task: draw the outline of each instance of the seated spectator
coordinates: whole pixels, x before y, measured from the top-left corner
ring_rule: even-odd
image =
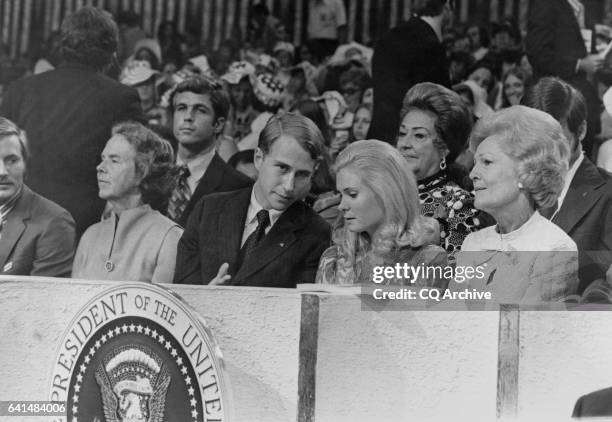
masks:
[[[471,53],[475,61],[481,60],[488,52],[489,40],[489,36],[487,31],[483,26],[473,25],[467,28],[467,34],[470,38],[472,50]]]
[[[128,122],[113,126],[112,135],[102,153],[101,163],[97,166],[99,195],[110,204],[111,216],[87,229],[80,241],[74,261],[72,276],[76,278],[123,281],[141,281],[159,283],[171,282],[174,273],[177,245],[182,232],[181,227],[161,214],[166,208],[176,181],[176,171],[171,144],[140,124]]]
[[[153,70],[148,62],[135,60],[129,63],[120,76],[120,82],[137,90],[140,98],[143,111],[149,124],[163,124],[165,110],[158,106],[157,91],[157,71]]]
[[[502,79],[501,104],[501,108],[506,108],[515,105],[519,105],[524,94],[531,87],[531,77],[523,69],[519,68],[509,69]]]
[[[602,169],[596,167],[583,151],[582,142],[586,135],[587,127],[587,107],[583,96],[579,91],[563,80],[551,77],[544,77],[533,88],[527,91],[523,104],[546,112],[551,115],[559,122],[570,145],[569,168],[560,196],[552,209],[548,210],[547,217],[567,233],[577,244],[579,253],[579,269],[580,285],[577,293],[582,294],[585,289],[593,280],[602,279],[612,259],[612,176]]]
[[[334,245],[327,249],[321,257],[316,282],[326,284],[368,284],[372,282],[374,266],[393,266],[406,263],[411,266],[424,265],[446,265],[446,254],[442,248],[430,244],[437,242],[433,225],[428,225],[425,219],[419,215],[418,194],[414,177],[405,165],[403,158],[390,144],[374,140],[366,140],[353,143],[340,153],[336,162],[337,190],[341,192],[342,198],[339,208],[344,216],[334,234]],[[440,280],[421,279],[413,281],[419,286],[439,286]],[[414,280],[390,280],[387,284],[407,284]]]
[[[371,123],[372,115],[372,108],[371,104],[365,104],[365,103],[358,106],[355,111],[351,132],[351,136],[350,138],[351,142],[363,140],[367,138],[367,134]]]
[[[479,213],[474,209],[473,196],[469,192],[471,187],[467,182],[467,174],[464,169],[456,165],[455,160],[465,149],[472,126],[472,119],[468,109],[458,94],[440,85],[429,83],[419,83],[409,90],[404,98],[400,118],[400,125],[397,138],[397,148],[406,160],[405,166],[412,171],[417,179],[421,211],[424,216],[436,218],[440,225],[440,244],[449,254],[449,260],[454,263],[454,257],[468,234],[479,229],[481,223]]]
[[[148,38],[138,40],[134,46],[134,54],[126,59],[126,64],[134,60],[146,61],[150,64],[151,68],[158,71],[161,70],[163,61],[162,58],[161,48],[158,42],[154,39]]]
[[[204,197],[197,205],[190,217],[178,249],[175,283],[190,284],[223,284],[268,287],[295,287],[297,283],[310,283],[314,281],[318,260],[329,242],[329,225],[302,201],[309,191],[312,178],[323,151],[323,142],[321,133],[311,120],[295,113],[283,113],[271,118],[261,133],[254,161],[259,175],[253,187]]]
[[[237,143],[238,150],[251,149],[255,149],[257,146],[259,135],[270,118],[280,109],[284,95],[284,88],[280,82],[271,74],[267,73],[262,73],[250,78],[254,93],[253,106],[257,112],[259,112],[258,116],[252,121],[249,134]]]
[[[173,91],[169,99],[169,103],[173,116],[173,133],[178,142],[176,163],[180,168],[178,183],[171,197],[167,214],[169,218],[184,227],[190,214],[201,197],[214,193],[229,191],[246,187],[253,183],[250,179],[232,168],[221,158],[219,142],[229,110],[229,100],[226,92],[218,81],[198,76],[191,76],[179,83]],[[232,139],[230,144],[235,146]]]
[[[29,158],[26,135],[12,122],[0,116],[0,275],[26,275],[56,277],[69,277],[74,256],[75,240],[75,222],[67,211],[56,204],[30,190],[24,182]]]
[[[247,176],[253,180],[257,179],[258,172],[254,164],[254,150],[249,149],[236,152],[228,161],[228,165],[232,167],[236,170]]]
[[[578,287],[578,257],[576,243],[559,227],[540,214],[555,203],[563,187],[568,165],[569,145],[558,122],[547,113],[522,106],[513,106],[481,119],[477,124],[471,136],[470,145],[475,155],[475,165],[470,174],[475,189],[475,206],[491,215],[498,224],[470,234],[466,237],[457,258],[457,266],[480,268],[485,276],[454,283],[453,288],[474,288],[480,291],[491,291],[494,302],[528,304],[559,301],[575,293]]]
[[[229,89],[231,106],[227,124],[224,131],[225,135],[231,137],[236,143],[249,134],[251,124],[259,114],[253,107],[253,89],[250,82],[250,76],[255,73],[255,69],[253,65],[245,61],[239,61],[231,64],[226,74],[220,78],[229,85]]]

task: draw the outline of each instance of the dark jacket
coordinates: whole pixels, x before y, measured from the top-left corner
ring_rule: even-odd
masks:
[[[130,119],[142,119],[142,112],[137,91],[121,84],[86,66],[77,64],[65,64],[51,71],[18,80],[9,86],[0,109],[0,114],[14,122],[27,133],[32,159],[28,166],[28,184],[34,191],[58,204],[70,212],[76,221],[78,235],[90,225],[100,220],[104,202],[98,198],[96,167],[100,161],[100,155],[111,134],[112,124]]]
[[[225,162],[216,152],[206,171],[200,180],[182,215],[177,221],[182,227],[186,226],[188,218],[198,201],[204,196],[214,193],[225,192],[240,189],[251,186],[254,182],[250,178],[236,170]]]
[[[314,283],[319,260],[322,253],[330,244],[330,229],[328,224],[311,209],[301,201],[296,201],[282,214],[267,234],[239,269],[237,267],[246,217],[250,201],[252,189],[247,188],[236,191],[210,195],[201,199],[194,209],[189,219],[183,236],[179,242],[174,283],[189,284],[208,284],[216,275],[220,266],[224,263],[229,263],[228,274],[232,276],[228,284],[264,287],[282,287],[291,288],[300,283]]]
[[[583,396],[578,399],[575,405],[573,412],[572,417],[576,418],[587,417],[595,417],[612,416],[612,388],[606,388]]]
[[[585,57],[589,53],[583,40],[577,20],[572,9],[567,0],[532,0],[530,3],[525,41],[526,53],[534,71],[534,76],[536,80],[544,76],[556,76],[568,82],[582,93],[586,100],[588,111],[588,129],[587,138],[582,142],[587,153],[591,151],[594,136],[600,132],[601,126],[600,120],[601,106],[596,89],[587,79],[583,72],[576,72],[577,60]]]
[[[372,63],[374,101],[372,122],[367,138],[380,140],[394,144],[400,123],[399,118],[403,98],[408,90],[414,85],[421,82],[431,82],[450,87],[449,72],[449,67],[444,47],[429,24],[417,17],[413,17],[408,21],[392,29],[387,33],[376,43]]]
[[[580,284],[577,292],[581,294],[592,281],[599,278],[605,278],[606,271],[612,262],[612,176],[604,170],[597,167],[586,157],[575,174],[561,207],[552,220],[556,224],[560,227],[576,242],[579,252],[579,272]]]

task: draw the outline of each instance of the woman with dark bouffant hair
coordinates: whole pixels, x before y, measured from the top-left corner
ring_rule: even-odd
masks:
[[[421,83],[412,87],[404,97],[397,140],[397,147],[406,160],[406,165],[414,174],[417,180],[421,205],[421,213],[425,216],[436,218],[440,224],[441,238],[440,246],[444,247],[449,254],[451,262],[466,236],[480,227],[480,216],[473,206],[473,197],[467,173],[461,166],[456,163],[456,159],[465,151],[472,126],[473,117],[463,99],[456,93],[440,85],[429,83]]]
[[[141,281],[161,283],[171,283],[174,272],[177,245],[183,231],[181,227],[160,213],[167,208],[169,200],[176,185],[178,171],[174,163],[174,154],[170,144],[139,123],[127,122],[113,126],[112,135],[103,150],[97,172],[100,199],[106,200],[111,211],[108,217],[88,228],[81,239],[75,257],[72,276],[78,278],[104,280]]]

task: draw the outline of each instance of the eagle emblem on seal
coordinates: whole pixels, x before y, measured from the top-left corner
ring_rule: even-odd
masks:
[[[143,346],[130,345],[124,346],[105,357],[96,370],[95,377],[102,397],[105,422],[163,422],[166,394],[171,381],[171,377],[168,370],[161,359],[149,349]]]

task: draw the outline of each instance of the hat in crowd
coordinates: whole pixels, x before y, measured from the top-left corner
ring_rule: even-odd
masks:
[[[369,62],[371,61],[373,54],[373,49],[365,46],[361,44],[355,42],[351,42],[351,43],[340,45],[336,50],[334,54],[329,61],[330,64],[338,64],[353,60]]]
[[[320,97],[312,98],[316,101],[322,101],[328,113],[329,118],[329,122],[331,125],[336,116],[344,114],[348,107],[346,102],[343,96],[337,91],[325,91]]]
[[[276,55],[279,52],[287,52],[294,56],[295,52],[295,48],[292,43],[287,42],[283,42],[281,41],[276,43],[273,49],[273,53]]]
[[[231,64],[228,69],[228,72],[220,78],[224,80],[230,84],[235,85],[239,83],[245,76],[249,76],[255,73],[255,67],[250,63],[246,61],[236,61]]]
[[[263,104],[270,107],[275,107],[281,104],[284,96],[284,87],[272,74],[266,73],[255,75],[251,75],[250,79],[255,97]]]
[[[257,58],[255,65],[256,69],[262,69],[266,71],[266,72],[275,73],[279,66],[278,61],[274,58],[266,54],[260,54]]]
[[[150,63],[147,61],[135,60],[131,60],[128,64],[120,76],[120,82],[125,85],[131,86],[135,86],[145,82],[156,76],[158,72],[152,69]]]
[[[206,56],[204,55],[199,55],[197,56],[189,59],[188,62],[192,64],[199,69],[202,74],[206,74],[210,69],[210,66]]]
[[[152,52],[156,57],[159,63],[163,62],[162,61],[162,55],[161,48],[157,40],[150,38],[143,38],[138,41],[134,46],[134,50],[133,51],[135,55],[141,48],[146,48]]]

